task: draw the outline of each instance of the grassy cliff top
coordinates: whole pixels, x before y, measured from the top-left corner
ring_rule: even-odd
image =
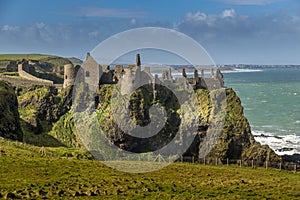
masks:
[[[52,55],[34,54],[0,54],[0,67],[6,67],[6,66],[9,62],[10,61],[20,61],[24,59],[29,60],[36,60],[42,62],[47,62],[52,64],[55,66],[63,66],[64,64],[68,64],[72,62],[69,59],[58,56]]]
[[[216,166],[199,164],[177,163],[172,164],[167,167],[160,170],[143,174],[132,174],[116,171],[109,168],[100,162],[93,160],[83,159],[77,156],[72,156],[72,154],[81,155],[78,151],[73,153],[72,150],[64,148],[55,149],[51,148],[39,148],[17,142],[12,142],[0,138],[0,184],[0,198],[24,198],[33,199],[48,198],[53,199],[64,198],[71,199],[78,196],[88,199],[92,196],[96,199],[137,199],[141,198],[152,199],[267,199],[299,199],[300,195],[300,179],[299,174],[294,174],[288,171],[281,171],[274,169],[270,169],[243,167],[241,168],[236,165],[222,165]],[[66,159],[55,157],[59,155],[74,157]],[[135,164],[124,161],[121,165]]]
[[[35,60],[40,60],[52,58],[59,58],[59,56],[48,55],[36,54],[0,54],[0,61],[5,60],[20,60],[24,59]]]

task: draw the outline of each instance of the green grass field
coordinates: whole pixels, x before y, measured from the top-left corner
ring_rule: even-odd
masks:
[[[0,54],[0,61],[5,60],[20,60],[24,59],[35,60],[39,60],[52,58],[56,58],[57,56],[46,55],[38,54]]]
[[[67,199],[81,198],[90,199],[138,199],[142,198],[151,199],[243,199],[300,199],[300,175],[287,171],[280,171],[277,169],[268,169],[258,168],[254,169],[246,167],[241,168],[235,165],[226,166],[222,165],[217,166],[183,163],[174,163],[158,171],[141,174],[133,174],[117,171],[110,168],[96,160],[90,160],[83,150],[78,150],[63,148],[52,148],[48,147],[43,149],[49,157],[45,157],[41,147],[37,147],[16,142],[10,142],[0,138],[0,197],[4,198],[8,197],[13,198],[35,198],[39,199],[44,198],[56,199],[60,198]],[[133,163],[123,162],[124,165]]]

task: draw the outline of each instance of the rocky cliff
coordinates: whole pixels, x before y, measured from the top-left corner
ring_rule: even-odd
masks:
[[[22,141],[23,139],[23,133],[20,127],[19,115],[18,108],[18,103],[17,96],[16,96],[14,88],[9,84],[3,81],[0,81],[0,136],[8,139]]]
[[[182,113],[178,100],[172,93],[163,87],[158,87],[154,95],[151,88],[144,87],[139,89],[130,96],[127,102],[113,102],[112,97],[115,85],[102,85],[96,95],[96,101],[91,105],[86,105],[86,107],[96,107],[97,118],[102,129],[110,141],[122,149],[135,152],[147,152],[159,149],[169,143],[178,132],[184,137],[186,132],[180,128]],[[18,140],[22,140],[22,133],[19,120],[21,120],[22,127],[26,134],[25,137],[27,142],[42,146],[46,145],[75,147],[80,148],[84,147],[81,142],[74,125],[74,119],[70,111],[72,103],[72,88],[68,88],[59,93],[54,87],[44,86],[39,86],[17,89],[19,104],[20,119],[18,112],[18,102],[13,88],[8,83],[0,82],[0,110],[0,118],[5,120],[0,120],[0,132],[2,137]],[[227,159],[237,160],[238,159],[248,162],[254,160],[257,165],[263,165],[265,161],[277,163],[281,160],[268,146],[263,146],[255,141],[248,122],[243,113],[243,109],[240,99],[232,89],[214,90],[210,92],[208,90],[198,89],[195,92],[199,105],[197,113],[199,114],[199,121],[196,122],[188,116],[184,118],[185,122],[190,125],[196,123],[197,127],[192,144],[184,155],[189,156],[201,157],[201,146],[210,134],[211,125],[213,120],[218,123],[222,122],[219,116],[214,114],[216,111],[214,103],[212,99],[217,98],[222,94],[226,94],[224,114],[224,119],[218,139],[205,157],[207,162],[213,162],[217,159],[223,161]],[[127,134],[119,127],[113,114],[116,112],[129,115],[131,120],[127,121],[125,126],[134,126],[134,124],[144,127],[151,123],[151,113],[148,109],[158,104],[162,105],[166,112],[166,121],[161,131],[150,139],[140,139]],[[81,101],[89,97],[85,93],[82,87]],[[178,140],[179,143],[183,141]]]
[[[281,159],[267,146],[263,146],[255,141],[249,124],[243,113],[243,108],[240,99],[232,89],[226,89],[224,93],[222,91],[214,90],[210,92],[207,90],[199,89],[195,91],[199,102],[199,112],[200,120],[198,123],[198,130],[194,140],[189,149],[185,152],[184,156],[192,156],[201,157],[201,146],[204,140],[210,144],[211,141],[205,140],[211,127],[212,120],[217,117],[212,113],[216,112],[213,105],[212,99],[222,94],[226,96],[225,101],[224,121],[221,127],[220,135],[209,153],[205,155],[207,162],[215,162],[216,159],[226,162],[227,159],[237,160],[239,159],[248,162],[254,160],[257,165],[262,165],[267,161],[278,163]],[[149,124],[149,107],[157,103],[159,103],[165,107],[167,114],[167,118],[165,126],[157,135],[150,140],[144,139],[138,139],[131,136],[122,131],[115,121],[113,113],[117,111],[112,109],[115,105],[112,106],[111,98],[112,92],[112,86],[108,85],[102,85],[99,91],[99,102],[98,106],[99,114],[99,122],[107,137],[116,145],[125,150],[137,152],[146,152],[157,149],[165,145],[171,141],[178,130],[181,122],[179,113],[181,113],[180,108],[176,99],[171,93],[164,89],[156,91],[156,99],[153,99],[153,94],[144,88],[138,90],[131,95],[129,102],[130,117],[137,124],[143,126]],[[192,119],[186,118],[184,123],[191,124],[195,122],[187,122]],[[126,105],[125,102],[119,102],[120,105]],[[125,126],[131,126],[127,122]],[[184,130],[181,134],[184,136]]]

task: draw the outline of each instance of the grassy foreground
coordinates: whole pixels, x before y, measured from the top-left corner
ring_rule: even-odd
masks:
[[[261,168],[256,169],[246,168],[240,168],[236,166],[206,166],[197,164],[177,163],[172,164],[158,171],[142,174],[132,174],[116,171],[107,167],[99,161],[73,158],[66,159],[58,158],[52,158],[16,156],[6,156],[0,154],[0,197],[8,198],[47,198],[56,199],[60,198],[67,199],[81,198],[88,199],[137,199],[141,198],[154,199],[208,199],[212,198],[221,199],[300,199],[300,175],[287,171],[280,171],[273,169],[266,170]]]
[[[161,170],[149,173],[141,174],[131,174],[115,171],[96,161],[69,159],[28,158],[12,157],[0,157],[1,166],[0,171],[1,176],[0,181],[0,192],[2,197],[11,197],[36,198],[47,197],[56,199],[60,197],[66,198],[83,197],[87,199],[94,197],[97,199],[101,198],[114,199],[135,199],[140,198],[159,199],[202,199],[207,198],[230,199],[300,199],[300,177],[290,172],[280,172],[276,170],[271,170],[243,168],[242,169],[232,166],[208,166],[193,164],[189,164],[175,163]]]

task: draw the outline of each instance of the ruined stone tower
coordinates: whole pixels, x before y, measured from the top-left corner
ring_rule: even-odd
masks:
[[[125,69],[123,77],[120,82],[121,89],[121,93],[122,95],[129,94],[132,92],[142,84],[142,80],[141,75],[142,74],[141,69],[141,63],[140,54],[137,54],[136,57],[136,65],[132,67]]]
[[[65,88],[69,86],[73,85],[76,78],[76,70],[73,64],[68,64],[64,65],[64,79],[63,88]]]

